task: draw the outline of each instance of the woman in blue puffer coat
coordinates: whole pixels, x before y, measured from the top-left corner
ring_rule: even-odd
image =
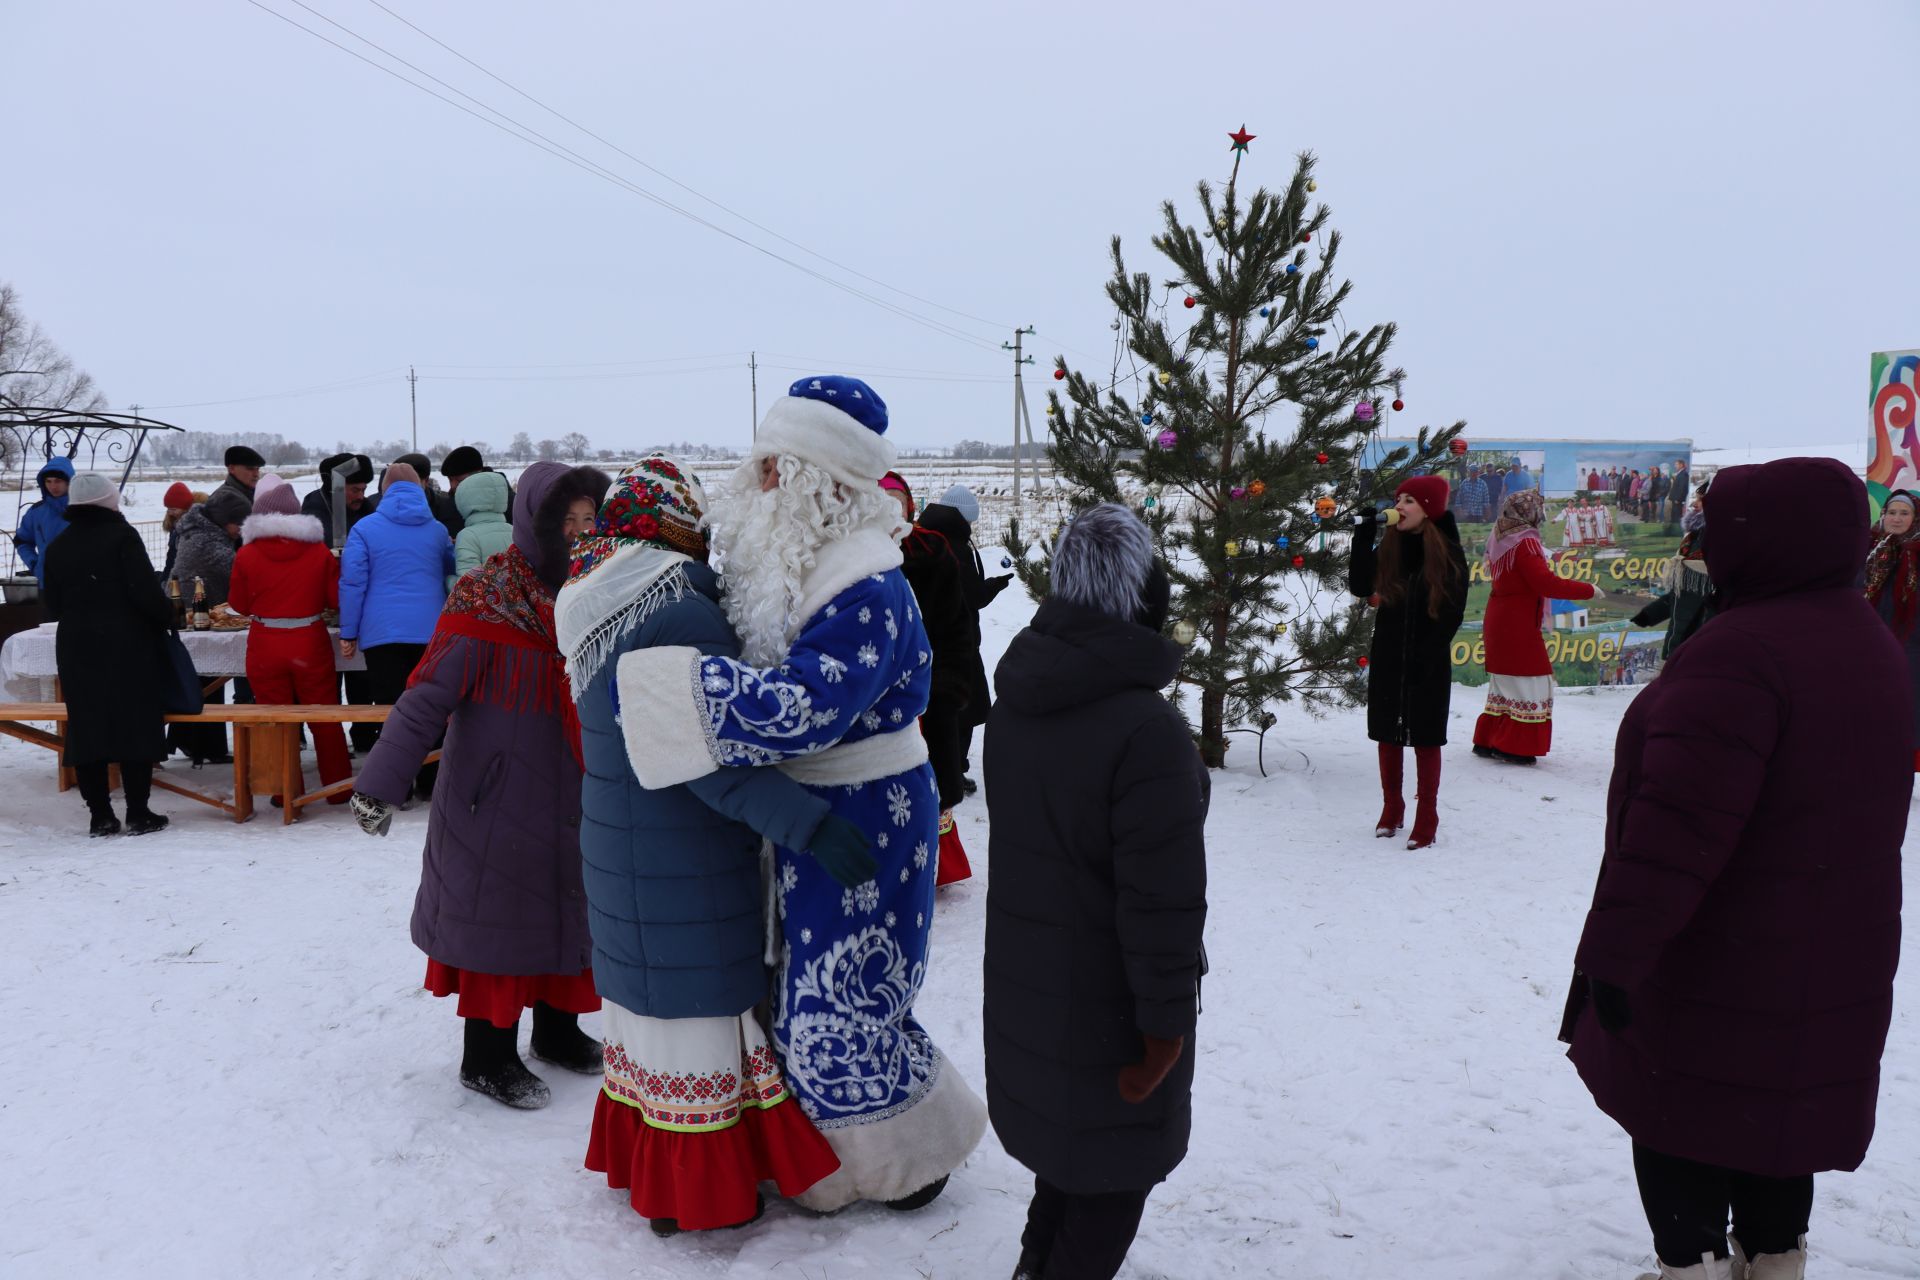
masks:
[[[351,528],[342,554],[340,588],[340,644],[343,657],[351,658],[358,648],[364,650],[373,703],[392,705],[406,689],[408,678],[432,636],[447,595],[446,580],[455,567],[452,540],[435,518],[413,468],[398,462],[388,469],[378,509]]]
[[[758,1182],[773,1181],[782,1194],[795,1197],[838,1169],[838,1158],[788,1093],[783,1073],[753,1010],[767,997],[761,863],[762,839],[809,852],[849,890],[876,874],[865,836],[855,825],[831,814],[829,804],[774,768],[720,770],[687,784],[647,790],[636,780],[626,745],[649,732],[637,709],[622,722],[615,693],[615,672],[623,655],[657,646],[691,646],[732,657],[739,647],[720,606],[717,576],[706,563],[704,500],[697,478],[672,460],[653,455],[623,473],[603,506],[594,536],[580,543],[555,608],[556,632],[579,710],[585,771],[580,842],[606,1048],[604,1085],[596,1110],[586,1165],[622,1190],[659,1233],[738,1225],[759,1213]]]

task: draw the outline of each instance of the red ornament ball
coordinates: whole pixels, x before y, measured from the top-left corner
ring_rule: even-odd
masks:
[[[1055,368],[1053,375],[1056,380],[1064,380],[1066,376],[1066,371],[1062,368]]]
[[[1303,232],[1301,239],[1301,243],[1309,243],[1311,239],[1311,232]]]
[[[1404,409],[1404,402],[1399,399],[1395,399],[1391,406],[1393,410],[1397,412]]]
[[[1465,439],[1456,437],[1450,444],[1450,449],[1453,454],[1458,455],[1465,455],[1469,450],[1469,444]]]
[[[1303,567],[1305,563],[1304,557],[1296,554],[1291,560],[1292,567],[1297,569]]]
[[[1369,659],[1365,656],[1361,656],[1356,659],[1357,666],[1364,670],[1369,666]]]
[[[1184,298],[1184,306],[1189,309],[1194,308],[1197,304],[1196,299],[1190,295]]]
[[[1315,459],[1318,464],[1323,465],[1327,464],[1330,460],[1329,455],[1324,452],[1320,452],[1315,455]]]

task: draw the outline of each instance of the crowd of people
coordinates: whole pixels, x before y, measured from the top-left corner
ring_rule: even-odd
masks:
[[[825,376],[794,383],[718,496],[675,458],[650,454],[619,472],[535,463],[512,486],[468,449],[440,492],[423,457],[372,461],[336,456],[306,504],[241,450],[205,499],[169,493],[171,570],[156,571],[106,478],[49,466],[32,530],[71,718],[66,749],[98,836],[121,830],[108,790],[117,767],[129,831],[155,832],[150,767],[162,757],[167,574],[191,576],[249,620],[248,695],[275,704],[336,701],[341,663],[364,657],[371,700],[392,708],[345,801],[360,829],[385,836],[402,805],[430,802],[412,929],[428,991],[453,1000],[462,1028],[459,1083],[515,1110],[548,1106],[552,1091],[520,1055],[519,1023],[531,1011],[533,1059],[601,1080],[583,1157],[661,1236],[751,1223],[772,1191],[818,1213],[866,1200],[909,1213],[936,1199],[991,1125],[1035,1180],[1014,1280],[1116,1275],[1152,1193],[1187,1153],[1205,947],[1207,774],[1168,689],[1182,656],[1166,633],[1172,581],[1146,524],[1122,506],[1097,505],[1068,520],[1052,552],[1050,593],[987,682],[978,615],[1009,579],[986,574],[971,537],[978,501],[959,486],[922,508],[893,463],[885,402],[863,381]],[[1859,1166],[1870,1139],[1899,941],[1900,851],[1920,744],[1920,688],[1920,495],[1896,491],[1871,529],[1865,487],[1841,464],[1798,459],[1726,470],[1697,490],[1677,467],[1660,501],[1684,492],[1683,538],[1657,601],[1633,621],[1667,628],[1659,673],[1629,706],[1617,743],[1599,880],[1577,949],[1561,1034],[1594,1102],[1624,1130],[1663,1279],[1802,1276],[1815,1175]],[[1445,477],[1417,474],[1354,526],[1348,587],[1373,609],[1365,716],[1383,791],[1378,837],[1407,828],[1404,752],[1415,754],[1410,850],[1436,846],[1456,638],[1471,575]],[[1538,485],[1505,482],[1485,550],[1488,691],[1473,731],[1474,755],[1526,766],[1550,752],[1554,685],[1543,638],[1548,602],[1593,592],[1552,572]],[[984,963],[985,1100],[916,1016],[942,884],[972,874],[951,819],[970,794],[972,737],[982,724],[990,834]],[[338,725],[309,725],[323,783],[352,772]],[[1833,518],[1804,529],[1765,516],[1810,494]]]

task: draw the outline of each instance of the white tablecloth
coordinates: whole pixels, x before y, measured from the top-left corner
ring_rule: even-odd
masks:
[[[0,691],[9,702],[53,701],[56,675],[55,642],[57,623],[45,623],[37,628],[11,636],[0,647]],[[181,631],[180,636],[200,675],[211,677],[244,677],[248,630],[230,631]],[[365,670],[364,654],[358,651],[351,660],[342,660],[335,647],[336,670]]]

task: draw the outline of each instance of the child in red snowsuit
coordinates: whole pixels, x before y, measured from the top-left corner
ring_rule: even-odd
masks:
[[[318,518],[300,514],[297,497],[283,479],[267,474],[258,484],[251,516],[242,524],[242,545],[233,562],[227,602],[235,612],[252,618],[245,664],[256,702],[272,705],[337,703],[339,688],[328,631],[320,616],[323,610],[338,608],[339,565],[326,543],[324,527]],[[352,776],[343,727],[337,723],[309,723],[323,786]],[[350,797],[345,791],[329,799],[332,804],[346,803]]]

